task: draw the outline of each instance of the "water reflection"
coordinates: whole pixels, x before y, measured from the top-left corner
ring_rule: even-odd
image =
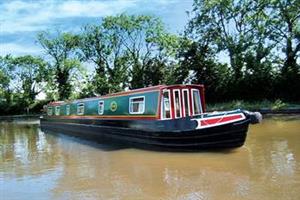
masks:
[[[300,152],[298,131],[300,127],[299,119],[285,121],[266,119],[261,126],[253,126],[250,130],[247,142],[244,147],[228,152],[174,153],[146,151],[134,149],[107,149],[105,146],[62,135],[43,133],[37,123],[0,123],[0,193],[7,199],[157,199],[296,199],[300,198],[298,190],[300,186],[300,173],[299,160]]]

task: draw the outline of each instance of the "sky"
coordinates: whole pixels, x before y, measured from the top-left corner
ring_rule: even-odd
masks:
[[[173,33],[179,33],[183,31],[188,19],[187,11],[191,11],[193,0],[73,0],[69,1],[57,0],[0,0],[0,56],[8,54],[16,56],[30,54],[32,55],[43,56],[44,52],[36,41],[37,34],[42,31],[62,31],[79,32],[84,25],[89,24],[99,24],[104,16],[116,15],[121,13],[134,14],[147,14],[157,16],[161,18],[165,25],[167,30]]]

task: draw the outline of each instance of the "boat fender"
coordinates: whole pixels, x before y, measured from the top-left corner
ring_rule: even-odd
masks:
[[[245,115],[249,117],[250,119],[250,123],[252,124],[261,123],[262,119],[262,114],[260,112],[256,112],[244,111]]]

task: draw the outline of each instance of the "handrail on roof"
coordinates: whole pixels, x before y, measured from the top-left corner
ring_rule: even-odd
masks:
[[[204,87],[203,85],[199,84],[200,85],[196,84],[176,84],[172,85],[160,85],[152,86],[144,88],[140,88],[126,91],[123,91],[115,93],[98,96],[94,97],[90,97],[81,99],[69,100],[72,102],[77,101],[75,102],[88,100],[90,99],[105,98],[109,97],[118,96],[124,94],[133,93],[141,91],[149,91],[157,89],[162,89],[167,88],[178,87],[191,86]],[[68,100],[66,101],[60,101],[50,102],[49,105],[61,105],[61,104],[69,102]]]

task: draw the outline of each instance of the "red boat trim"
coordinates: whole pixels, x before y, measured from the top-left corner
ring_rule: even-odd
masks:
[[[159,119],[161,119],[161,106],[162,96],[162,92],[160,89],[158,97],[157,111],[157,115],[155,116]]]
[[[231,123],[243,120],[246,118],[244,114],[243,113],[239,113],[237,114],[232,114],[228,115],[224,114],[223,116],[219,116],[206,118],[202,118],[192,119],[197,121],[198,125],[196,128],[196,129],[200,129],[212,127],[222,125]]]

